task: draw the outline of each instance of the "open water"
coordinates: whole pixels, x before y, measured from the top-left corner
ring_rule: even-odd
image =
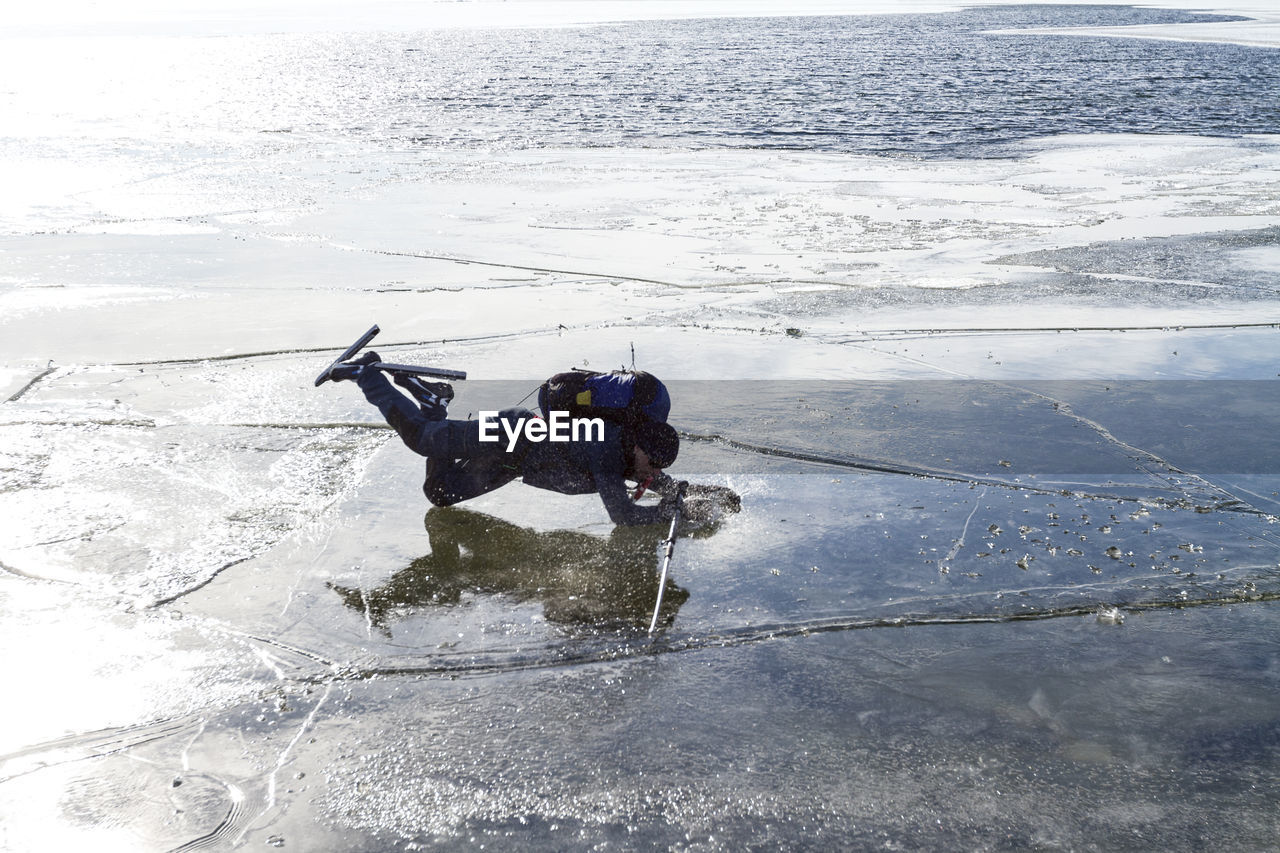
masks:
[[[931,156],[990,156],[992,145],[1035,137],[1087,133],[1172,133],[1234,136],[1280,130],[1280,59],[1274,51],[1230,45],[1009,33],[1018,28],[1175,23],[1233,18],[1121,6],[1007,6],[970,9],[949,14],[653,21],[544,30],[499,28],[393,33],[243,35],[204,39],[103,37],[69,40],[73,50],[51,54],[39,42],[18,42],[8,56],[7,129],[9,143],[49,134],[134,138],[141,144],[221,145],[265,133],[304,135],[310,145],[345,140],[365,145],[437,148],[604,147],[750,147]]]

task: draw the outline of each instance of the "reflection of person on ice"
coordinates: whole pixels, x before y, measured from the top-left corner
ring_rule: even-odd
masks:
[[[615,527],[606,537],[577,530],[534,530],[462,507],[430,508],[423,521],[431,551],[375,585],[362,588],[334,583],[326,584],[353,610],[390,638],[396,622],[426,608],[456,606],[474,596],[502,595],[510,603],[540,602],[547,621],[563,625],[587,625],[593,628],[641,628],[649,624],[660,579],[654,571],[654,550],[665,531],[659,526]],[[690,592],[668,578],[660,614],[662,624],[670,625]],[[717,527],[713,524],[700,527],[690,535],[711,536]]]
[[[335,366],[331,379],[353,379],[411,450],[428,458],[424,494],[435,506],[447,506],[482,495],[521,477],[525,484],[565,494],[599,493],[611,520],[618,525],[643,525],[671,518],[676,498],[676,483],[661,471],[675,461],[679,448],[679,435],[666,423],[650,419],[626,424],[603,419],[600,429],[559,441],[530,439],[524,422],[540,417],[530,409],[510,408],[497,413],[497,423],[486,424],[480,420],[448,420],[446,407],[454,392],[446,382],[428,382],[413,376],[397,376],[397,382],[412,394],[416,403],[398,391],[380,370],[370,367],[380,359],[371,351],[358,360]],[[659,505],[638,505],[628,495],[627,480],[644,484],[664,497]]]

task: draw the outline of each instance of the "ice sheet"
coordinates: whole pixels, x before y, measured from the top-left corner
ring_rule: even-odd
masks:
[[[184,159],[164,150],[34,147],[4,177],[31,179],[0,199],[0,633],[9,678],[0,749],[0,848],[174,849],[187,845],[316,849],[877,848],[1266,849],[1276,838],[1278,465],[1280,139],[1088,135],[1041,140],[980,161],[735,150],[374,151],[301,142],[275,133]],[[451,410],[458,416],[525,401],[539,379],[569,367],[644,366],[671,382],[684,443],[674,474],[736,488],[744,509],[682,528],[658,638],[645,636],[665,530],[614,531],[597,500],[510,486],[456,509],[426,511],[421,468],[348,383],[313,387],[313,376],[372,322],[384,328],[373,347],[394,360],[468,370]],[[724,12],[707,4],[533,4],[559,19]],[[267,30],[296,5],[255,6],[234,27]],[[367,25],[417,25],[408,4],[383,4]],[[493,14],[489,4],[447,4],[440,25]],[[291,25],[323,28],[349,14],[335,3]],[[224,27],[198,15],[157,27]]]
[[[262,222],[251,216],[200,213],[201,233],[125,233],[111,205],[133,206],[132,187],[122,185],[60,232],[0,239],[0,275],[19,284],[3,292],[4,359],[37,362],[124,361],[345,346],[352,311],[364,306],[364,325],[389,314],[404,317],[399,336],[459,340],[521,330],[665,322],[804,332],[838,323],[859,333],[954,326],[984,328],[1190,327],[1264,322],[1276,279],[1257,259],[1274,246],[1267,234],[1280,223],[1280,143],[1263,136],[1243,141],[1119,136],[1034,143],[1009,160],[912,162],[882,158],[793,153],[617,151],[514,152],[478,159],[461,153],[361,161],[367,179],[334,189],[297,214]],[[1153,269],[1141,253],[1176,242],[1185,262],[1180,272]],[[1050,252],[1069,249],[1117,259],[1095,269],[1077,260],[1055,267]],[[239,183],[196,173],[185,178],[206,193],[240,194]],[[825,308],[810,322],[803,305],[856,306],[856,317]],[[965,306],[991,306],[986,320],[964,316]],[[948,320],[926,320],[934,306],[947,306]],[[1074,361],[1072,376],[1090,372],[1090,364]]]

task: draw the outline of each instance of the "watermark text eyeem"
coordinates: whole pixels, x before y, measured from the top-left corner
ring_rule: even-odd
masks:
[[[571,418],[567,411],[552,411],[546,420],[533,417],[514,422],[499,418],[499,411],[480,411],[479,416],[479,441],[484,442],[500,442],[499,426],[507,438],[506,452],[513,452],[521,433],[528,441],[536,442],[604,441],[604,421],[600,418]]]

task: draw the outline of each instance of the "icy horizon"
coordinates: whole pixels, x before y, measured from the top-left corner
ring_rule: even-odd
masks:
[[[1062,30],[1060,34],[1119,35],[1161,39],[1222,42],[1260,46],[1280,46],[1280,13],[1266,0],[1212,3],[1178,0],[1149,4],[1088,0],[1066,3],[1055,0],[971,0],[962,3],[943,0],[700,0],[439,0],[423,3],[410,0],[377,0],[362,4],[347,0],[287,0],[165,3],[160,0],[55,0],[10,11],[0,37],[129,36],[215,36],[294,32],[361,32],[485,28],[553,28],[637,21],[709,18],[922,14],[952,12],[971,7],[1026,5],[1131,6],[1249,17],[1249,21]]]

